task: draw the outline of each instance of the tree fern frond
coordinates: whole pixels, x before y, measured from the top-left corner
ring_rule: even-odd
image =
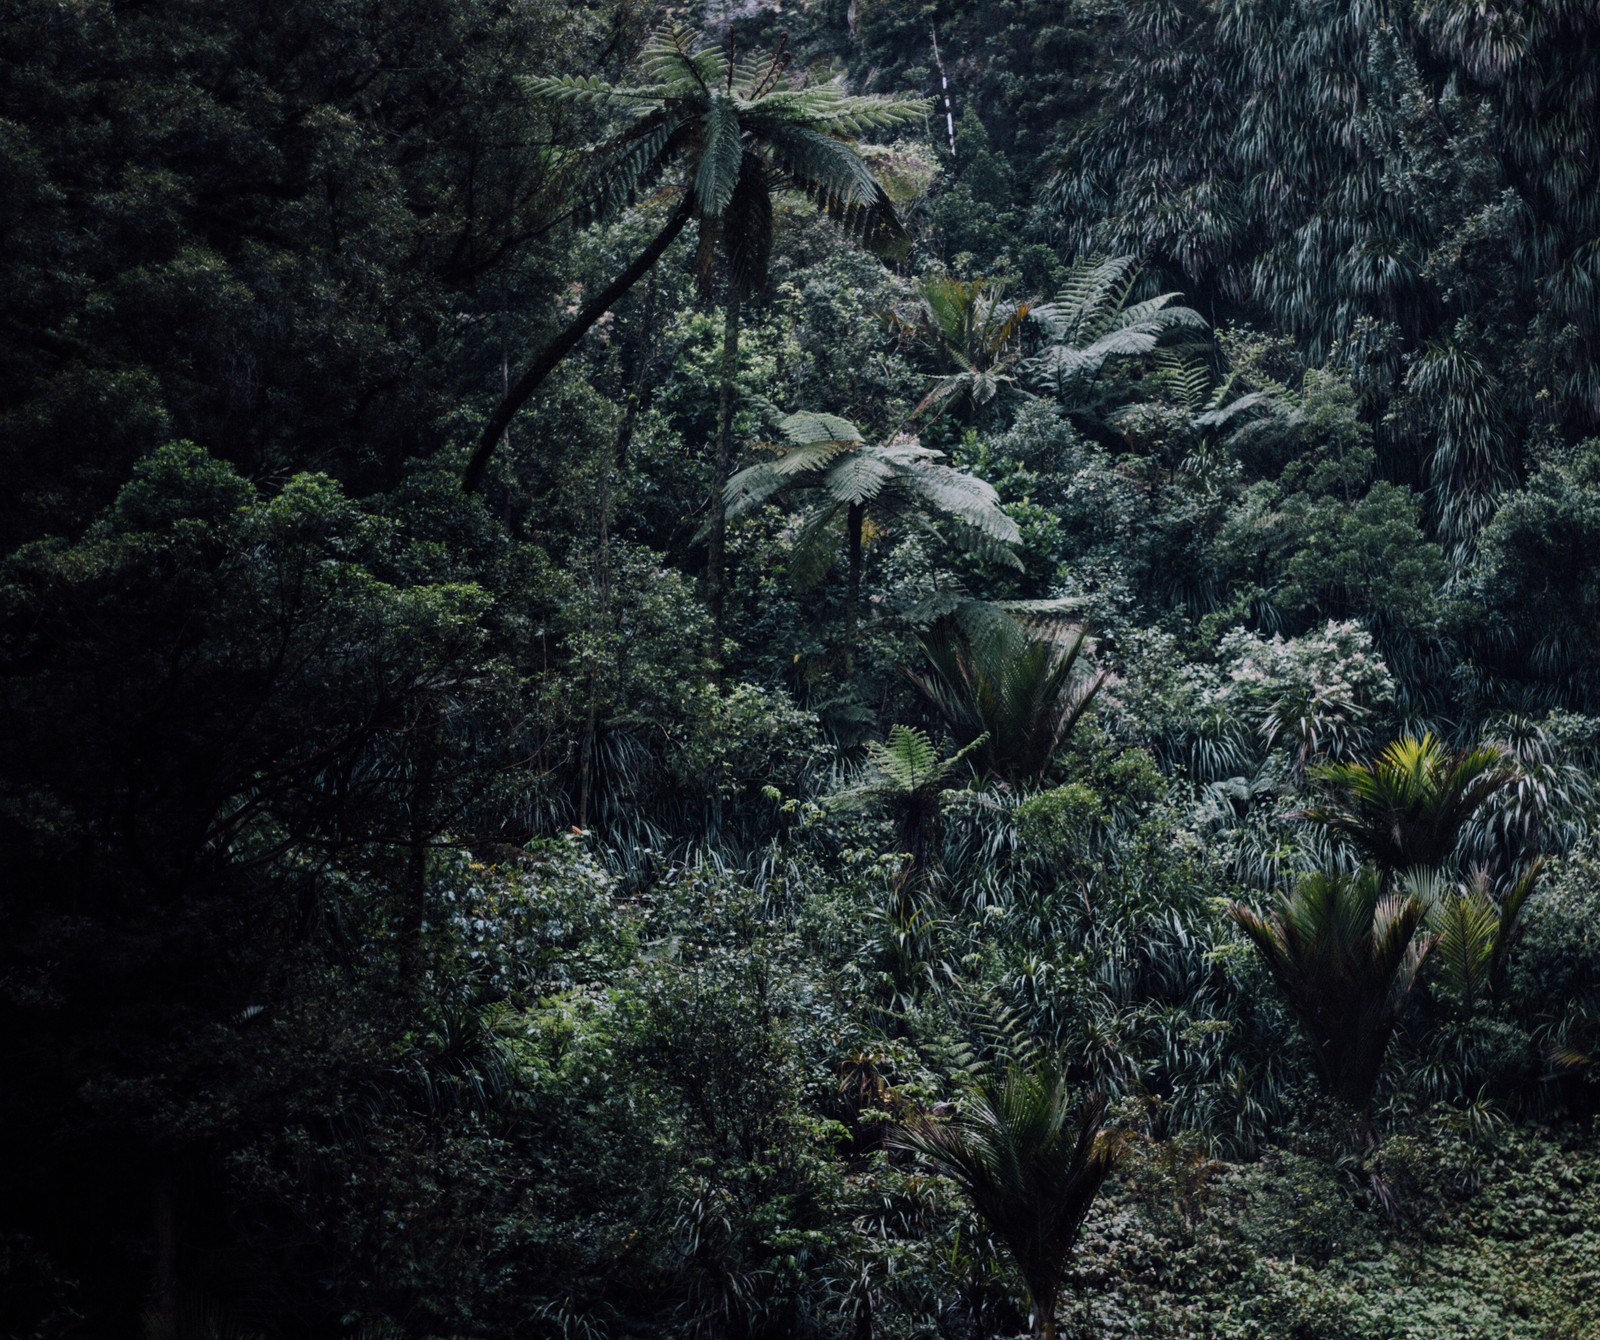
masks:
[[[703,95],[723,88],[727,80],[728,66],[724,53],[716,46],[697,51],[699,39],[693,30],[683,25],[673,25],[658,31],[641,52],[638,63],[643,71],[659,83],[693,91]]]
[[[864,161],[849,145],[807,126],[752,117],[752,131],[758,131],[769,146],[777,163],[797,187],[833,209],[853,207],[869,209],[877,204],[882,193],[879,184]]]
[[[791,472],[780,471],[781,462],[763,461],[737,472],[729,478],[724,489],[724,503],[728,519],[732,520],[750,513],[774,496],[789,484]],[[702,532],[708,532],[708,522],[702,526]]]
[[[614,216],[631,204],[640,191],[648,187],[682,146],[687,130],[683,121],[666,111],[643,118],[594,154],[603,165],[591,182],[592,203],[589,212],[592,218],[601,220]]]
[[[588,105],[598,109],[656,103],[672,96],[674,90],[668,85],[619,86],[606,83],[595,76],[567,76],[556,77],[542,76],[518,76],[517,83],[529,97],[542,102]]]
[[[847,95],[835,84],[823,84],[801,89],[774,92],[753,105],[764,115],[804,121],[840,133],[855,135],[874,130],[889,129],[925,120],[931,111],[931,105],[926,99],[905,99],[879,95]]]
[[[877,496],[896,475],[894,467],[877,452],[864,448],[849,453],[829,470],[824,481],[824,486],[831,497],[842,503],[859,504]]]
[[[1003,511],[994,487],[976,477],[943,465],[927,463],[904,476],[906,484],[930,503],[936,511],[947,515],[1002,544],[1013,545],[1021,542],[1021,534],[1014,520]]]
[[[860,430],[851,422],[838,416],[811,411],[800,411],[791,414],[779,421],[779,428],[790,442],[799,445],[826,443],[843,446],[862,442]]]
[[[702,119],[702,147],[694,183],[697,211],[702,217],[721,218],[728,206],[740,181],[744,152],[742,133],[738,111],[732,99],[720,93],[713,93]]]

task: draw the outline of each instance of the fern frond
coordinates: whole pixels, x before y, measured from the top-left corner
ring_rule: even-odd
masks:
[[[529,97],[543,102],[585,105],[598,109],[660,102],[671,97],[674,91],[671,86],[660,84],[636,86],[622,86],[605,83],[596,76],[567,76],[556,77],[542,76],[520,76],[516,82]]]
[[[744,153],[742,134],[738,111],[732,99],[720,93],[713,93],[702,119],[702,147],[694,184],[697,212],[703,218],[721,218],[739,184]]]
[[[1007,545],[1020,544],[1021,535],[1015,521],[1002,510],[997,493],[987,482],[947,466],[927,462],[905,476],[906,484],[925,499],[938,512],[949,516],[995,541]]]
[[[831,497],[842,503],[854,505],[863,503],[877,496],[896,476],[895,468],[877,452],[868,447],[852,452],[834,465],[825,476],[824,486]]]
[[[860,430],[851,422],[838,416],[810,411],[798,411],[780,420],[778,426],[788,440],[797,445],[807,445],[825,443],[842,446],[862,442]]]

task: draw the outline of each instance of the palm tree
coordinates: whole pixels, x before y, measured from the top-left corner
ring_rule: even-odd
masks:
[[[1104,1101],[1095,1097],[1080,1107],[1072,1101],[1063,1068],[1056,1060],[1037,1058],[1027,1066],[1012,1065],[983,1085],[967,1108],[947,1122],[920,1115],[906,1121],[894,1141],[955,1183],[1012,1257],[1027,1289],[1033,1313],[1032,1332],[1036,1340],[1055,1340],[1055,1307],[1066,1265],[1090,1207],[1121,1149],[1115,1136],[1101,1129]]]
[[[1389,875],[1416,867],[1441,868],[1449,861],[1463,827],[1493,794],[1516,779],[1516,768],[1505,750],[1491,743],[1452,753],[1430,732],[1420,738],[1408,737],[1392,742],[1372,764],[1329,764],[1313,769],[1311,776],[1323,791],[1324,800],[1299,814],[1344,838]]]
[[[906,672],[906,677],[942,716],[959,742],[966,743],[984,735],[987,742],[977,756],[982,771],[1015,783],[1031,785],[1041,782],[1053,758],[1109,677],[1107,672],[1081,673],[1078,666],[1085,644],[1085,631],[1046,625],[1029,629],[1008,614],[999,611],[970,634],[951,621],[937,625],[919,640],[930,667],[926,673]]]
[[[1353,874],[1315,873],[1305,877],[1267,916],[1239,902],[1230,906],[1230,915],[1252,941],[1311,1043],[1321,1079],[1329,1092],[1356,1113],[1359,1133],[1369,1147],[1375,1143],[1371,1128],[1371,1108],[1386,1051],[1404,1001],[1437,937],[1418,933],[1429,913],[1429,900],[1413,876],[1390,892],[1381,871],[1369,866]]]
[[[1434,902],[1430,924],[1438,939],[1433,957],[1446,991],[1458,1002],[1464,1014],[1470,1016],[1480,1001],[1498,995],[1503,988],[1510,951],[1520,929],[1522,913],[1542,871],[1543,858],[1535,858],[1498,898],[1485,871],[1481,871]]]
[[[463,479],[465,491],[476,491],[512,417],[589,328],[658,260],[692,218],[700,223],[698,270],[707,278],[719,253],[726,262],[728,284],[724,328],[717,465],[712,501],[707,597],[720,628],[725,522],[720,498],[731,460],[732,381],[737,357],[740,303],[764,287],[772,235],[772,190],[784,186],[801,191],[866,247],[882,255],[901,255],[909,242],[887,195],[849,139],[868,130],[902,125],[926,116],[928,103],[899,97],[847,95],[838,83],[796,88],[785,79],[790,58],[782,50],[736,58],[733,47],[702,49],[692,30],[675,25],[656,33],[640,56],[641,85],[614,85],[593,76],[528,79],[524,86],[533,97],[629,116],[629,125],[591,155],[602,165],[593,185],[593,210],[600,215],[616,212],[675,167],[682,167],[679,202],[660,231],[632,263],[588,303],[526,369],[487,421]]]
[[[724,495],[728,518],[741,517],[788,488],[809,488],[822,494],[822,505],[812,513],[801,532],[796,565],[801,575],[819,574],[826,564],[827,542],[842,515],[849,558],[846,643],[853,639],[862,568],[864,528],[869,505],[920,511],[953,522],[957,540],[1014,567],[1021,566],[1009,547],[1021,541],[1016,523],[1001,509],[996,491],[986,482],[939,462],[944,453],[924,447],[913,437],[900,436],[880,445],[867,443],[853,423],[833,415],[801,411],[783,418],[778,426],[789,446],[778,458],[746,467],[728,480]]]
[[[1195,310],[1174,303],[1180,294],[1168,293],[1131,303],[1142,269],[1133,256],[1106,259],[1081,259],[1073,265],[1065,285],[1053,301],[1032,307],[1030,318],[1041,330],[1047,346],[1020,365],[1026,379],[1039,389],[1070,403],[1083,403],[1108,362],[1150,354],[1172,337],[1206,329],[1205,319]]]

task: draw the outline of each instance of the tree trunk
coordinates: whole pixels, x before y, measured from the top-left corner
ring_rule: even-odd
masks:
[[[170,1326],[175,1320],[177,1304],[177,1240],[176,1178],[172,1160],[162,1156],[155,1163],[151,1197],[152,1219],[152,1287],[149,1309],[152,1319]]]
[[[845,666],[847,673],[853,670],[854,653],[863,561],[863,537],[865,510],[865,503],[849,504],[847,516],[848,576],[845,621]]]
[[[684,228],[692,215],[692,194],[687,192],[667,223],[637,258],[575,316],[573,320],[541,351],[496,408],[484,428],[463,476],[463,491],[470,494],[480,489],[494,452],[507,432],[510,421],[559,363],[579,343],[586,333],[656,262]]]
[[[736,293],[730,293],[726,303],[720,382],[718,433],[716,463],[710,498],[711,524],[708,552],[707,598],[712,620],[712,659],[720,678],[723,654],[725,595],[725,553],[726,513],[724,489],[731,470],[733,451],[734,382],[737,368],[741,302]]]

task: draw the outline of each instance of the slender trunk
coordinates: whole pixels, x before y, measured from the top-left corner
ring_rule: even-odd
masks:
[[[436,718],[414,721],[415,742],[412,762],[414,770],[407,797],[408,809],[407,838],[403,877],[405,890],[400,929],[400,980],[395,984],[402,997],[419,989],[427,970],[428,858],[435,825],[436,785],[442,750],[442,723]],[[430,704],[424,710],[431,714],[434,707]]]
[[[688,192],[661,231],[623,272],[589,302],[549,344],[541,351],[501,401],[486,424],[463,476],[463,491],[470,494],[480,489],[493,455],[514,416],[560,362],[578,344],[586,333],[656,262],[684,228],[692,215],[692,194]]]
[[[158,1323],[163,1322],[169,1325],[174,1321],[177,1304],[177,1237],[176,1178],[171,1158],[162,1157],[156,1163],[152,1188],[152,1293],[149,1311]]]
[[[612,630],[612,605],[611,523],[613,507],[614,481],[632,438],[639,408],[640,388],[630,394],[616,437],[601,464],[597,503],[597,546],[594,569],[596,618],[603,638],[609,641]],[[593,792],[598,703],[601,694],[599,659],[590,667],[589,696],[581,753],[577,823],[579,828],[588,829],[590,825],[590,805]]]
[[[865,503],[850,504],[847,513],[848,575],[845,621],[845,666],[847,673],[853,670],[854,653],[863,561],[863,537],[865,510]]]
[[[708,551],[707,597],[712,619],[712,661],[720,678],[723,657],[725,594],[725,551],[726,517],[724,489],[731,470],[733,447],[734,382],[737,366],[741,304],[738,295],[731,292],[726,303],[720,382],[718,433],[716,463],[710,498],[711,524]]]

